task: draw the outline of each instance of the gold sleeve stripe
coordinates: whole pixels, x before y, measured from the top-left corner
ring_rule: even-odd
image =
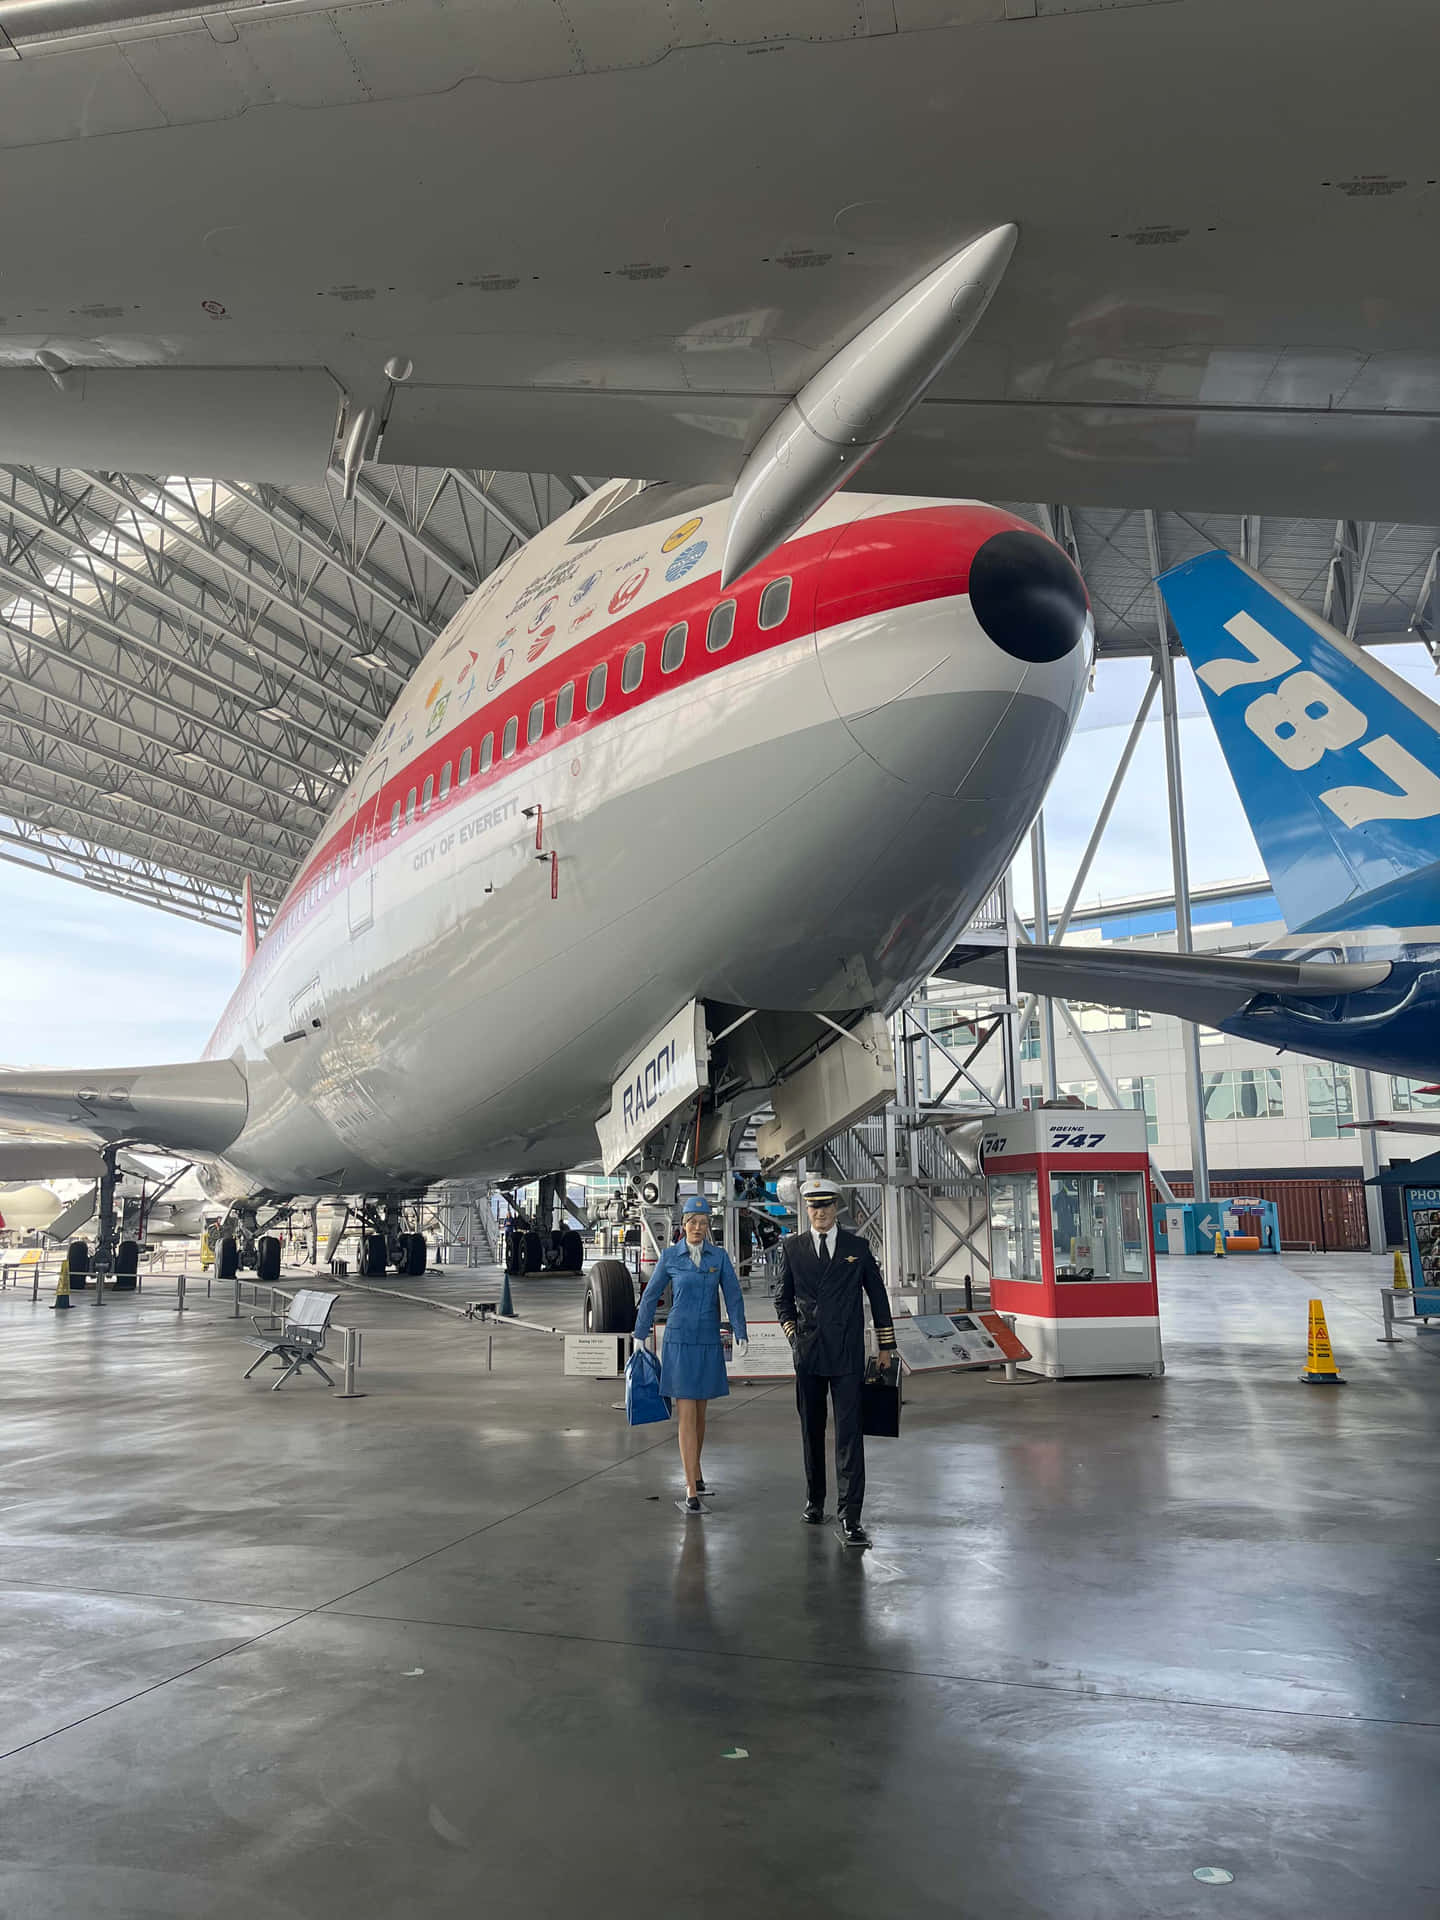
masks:
[[[879,1346],[883,1348],[893,1348],[896,1344],[894,1329],[888,1326],[877,1330],[877,1338]]]

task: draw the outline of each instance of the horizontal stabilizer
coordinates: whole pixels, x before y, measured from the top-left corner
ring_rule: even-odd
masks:
[[[242,1072],[231,1061],[204,1061],[191,1063],[106,1069],[20,1070],[0,1073],[0,1123],[73,1141],[131,1142],[187,1155],[223,1152],[241,1132],[248,1114],[248,1087]]]
[[[1350,901],[1440,862],[1440,708],[1384,665],[1238,561],[1213,550],[1162,575],[1159,584],[1190,661],[1288,926],[1296,931]]]
[[[1217,1027],[1259,995],[1314,999],[1357,993],[1382,984],[1390,972],[1389,962],[1361,963],[1299,962],[1149,951],[1107,951],[1086,947],[1020,947],[1017,952],[1019,983],[1024,992],[1170,1015]],[[945,977],[973,979],[1004,987],[1004,953],[999,948],[957,948],[936,972]]]

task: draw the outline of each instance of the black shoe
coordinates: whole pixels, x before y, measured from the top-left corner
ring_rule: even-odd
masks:
[[[700,1497],[705,1497],[711,1494],[713,1490],[708,1487],[702,1478],[697,1477],[696,1486],[696,1494]]]
[[[688,1495],[675,1502],[677,1508],[685,1514],[703,1514],[704,1509],[698,1496]]]
[[[803,1518],[808,1524],[817,1525],[822,1523],[824,1519],[823,1505],[809,1500],[804,1509]]]
[[[852,1519],[847,1517],[842,1519],[838,1531],[842,1544],[852,1548],[869,1548],[872,1544],[871,1539],[858,1518]]]

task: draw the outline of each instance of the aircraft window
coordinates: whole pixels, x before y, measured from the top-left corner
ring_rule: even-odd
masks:
[[[667,630],[663,642],[661,660],[661,671],[666,674],[677,670],[684,660],[688,635],[688,625],[683,621]]]
[[[432,802],[435,783],[433,774],[426,778],[422,792],[420,809],[422,816],[428,812]]]
[[[458,785],[462,786],[468,783],[472,770],[472,749],[467,747],[462,754],[459,765]]]
[[[606,692],[607,664],[602,662],[592,669],[587,681],[586,700],[586,710],[592,714],[603,704]]]
[[[452,776],[451,763],[447,761],[443,767],[440,779],[439,798],[443,800],[449,793],[452,783]]]
[[[563,727],[569,724],[573,718],[575,694],[574,682],[569,682],[561,689],[556,700],[555,723],[557,727]]]
[[[782,624],[787,616],[789,610],[792,583],[789,577],[769,582],[762,595],[759,608],[758,625],[762,630],[772,629]]]
[[[492,732],[485,735],[480,752],[479,769],[481,773],[487,772],[493,763],[494,753],[494,736]]]
[[[729,644],[733,636],[735,624],[736,604],[734,600],[727,600],[716,606],[709,618],[706,640],[707,650],[713,652],[721,650]]]
[[[407,825],[414,821],[416,809],[416,790],[412,788],[408,792],[406,804],[405,819]]]
[[[527,744],[535,744],[540,738],[544,729],[544,718],[545,704],[543,699],[534,703],[529,713],[527,727]]]
[[[512,757],[516,750],[518,737],[518,720],[513,715],[507,722],[503,732],[501,753],[504,760]]]
[[[645,645],[642,641],[627,652],[624,660],[621,679],[622,692],[627,694],[632,693],[639,687],[643,676],[645,657]]]

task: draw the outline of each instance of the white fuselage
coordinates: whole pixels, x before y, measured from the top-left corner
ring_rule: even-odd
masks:
[[[653,524],[584,537],[597,503],[584,502],[502,566],[437,639],[303,865],[207,1049],[242,1066],[250,1088],[249,1121],[209,1180],[216,1192],[391,1192],[457,1176],[528,1174],[591,1160],[614,1072],[687,1000],[831,1013],[894,1004],[933,963],[1006,867],[1042,798],[1078,711],[1088,663],[1084,646],[1044,665],[1013,658],[985,636],[965,592],[969,558],[991,533],[1021,524],[988,506],[841,495],[761,567],[722,595],[718,574],[728,501]]]

